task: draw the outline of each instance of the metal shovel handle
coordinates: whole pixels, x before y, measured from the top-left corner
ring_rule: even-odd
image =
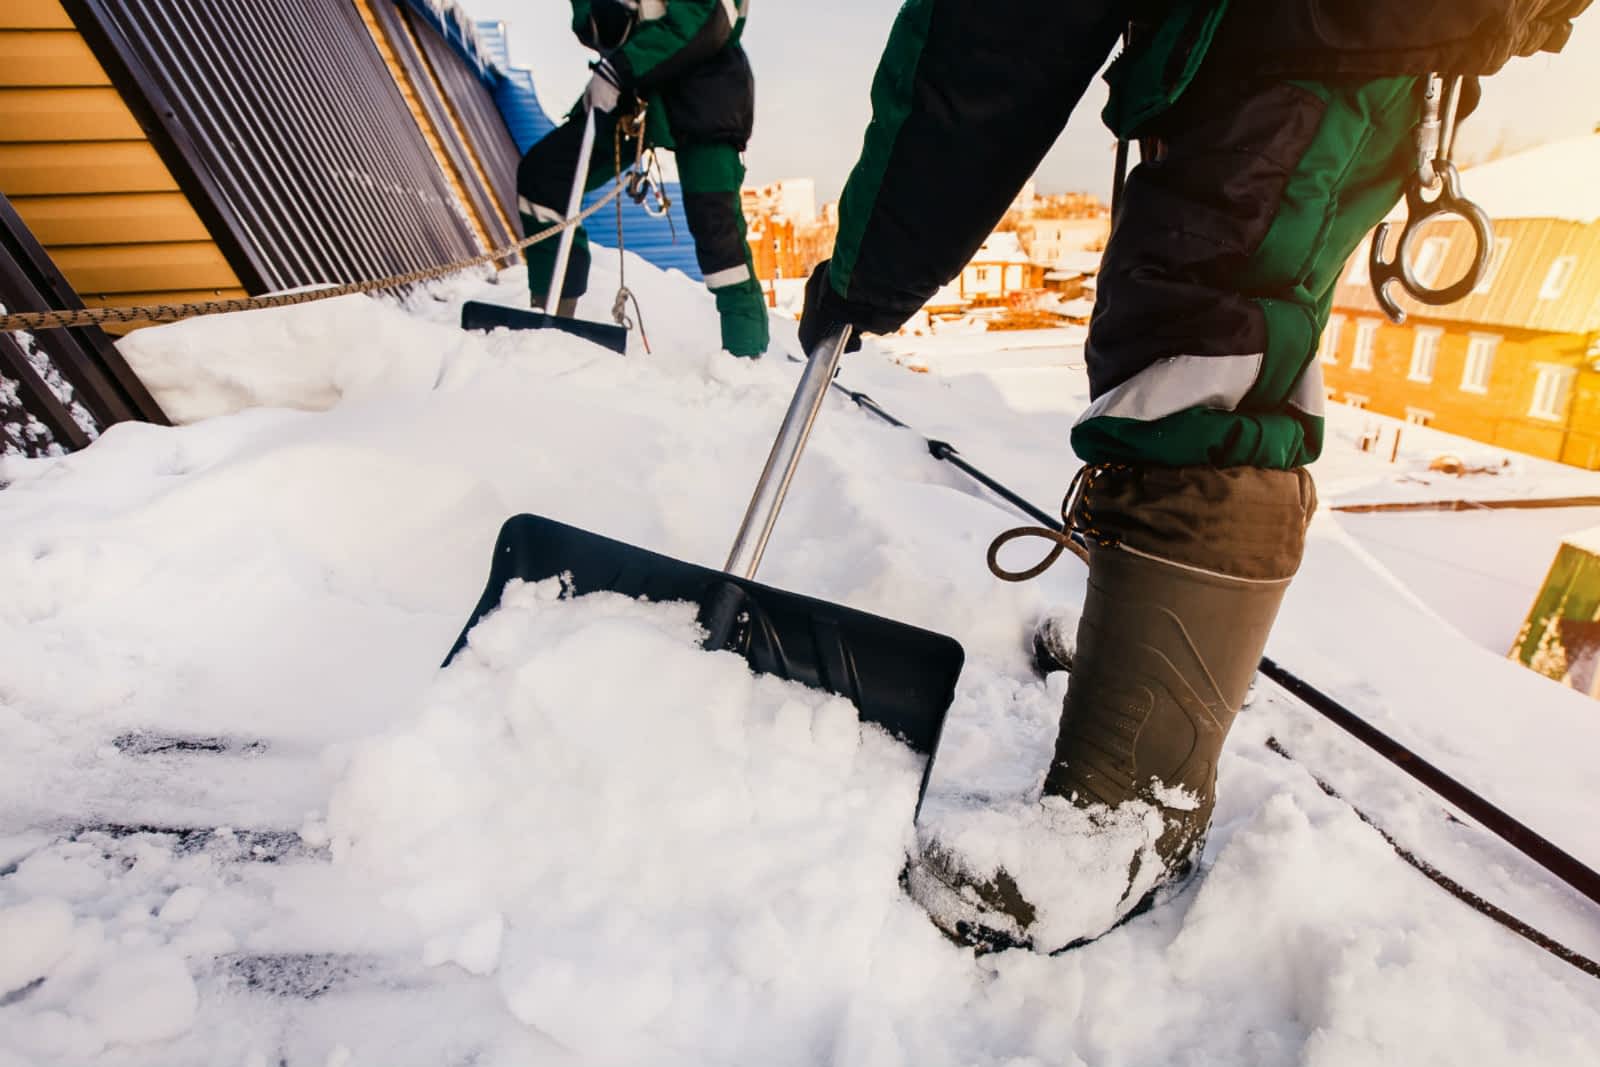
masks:
[[[572,219],[581,212],[583,195],[596,137],[596,120],[594,108],[585,101],[586,121],[565,218]],[[545,310],[552,315],[556,314],[563,296],[565,276],[576,236],[576,227],[571,227],[561,232],[557,255],[551,277]]]
[[[814,424],[851,335],[851,326],[845,325],[826,335],[811,352],[741,525],[724,569],[727,573],[747,579],[754,578]]]

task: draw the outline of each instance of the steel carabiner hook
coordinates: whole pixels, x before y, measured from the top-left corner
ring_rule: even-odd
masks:
[[[1452,159],[1463,80],[1458,74],[1451,80],[1447,93],[1443,75],[1431,72],[1423,82],[1422,116],[1414,132],[1418,166],[1405,185],[1407,216],[1393,261],[1383,258],[1391,223],[1383,223],[1377,227],[1370,247],[1369,272],[1374,295],[1391,322],[1402,324],[1407,315],[1388,291],[1390,283],[1398,281],[1407,293],[1423,304],[1438,306],[1455,302],[1470,294],[1482,279],[1489,266],[1494,241],[1491,221],[1478,205],[1462,196],[1459,176]],[[1455,214],[1470,223],[1477,245],[1466,275],[1451,286],[1436,290],[1413,274],[1410,257],[1411,246],[1423,224],[1438,216]],[[1431,201],[1424,198],[1424,192],[1438,191]]]
[[[1423,199],[1424,185],[1419,174],[1408,180],[1405,192],[1408,216],[1400,236],[1394,260],[1385,260],[1384,251],[1392,224],[1386,222],[1378,226],[1371,245],[1369,267],[1372,286],[1378,302],[1392,322],[1399,324],[1405,322],[1406,314],[1387,289],[1392,282],[1399,282],[1404,291],[1421,303],[1433,306],[1451,304],[1469,295],[1482,279],[1489,265],[1494,243],[1492,223],[1480,206],[1461,195],[1459,174],[1451,162],[1434,159],[1433,168],[1439,180],[1439,194],[1431,201]],[[1470,225],[1476,244],[1473,258],[1465,275],[1453,284],[1435,290],[1413,273],[1410,255],[1412,244],[1426,222],[1436,217],[1455,214]]]

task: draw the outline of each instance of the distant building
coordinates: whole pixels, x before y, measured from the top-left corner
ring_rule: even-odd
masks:
[[[746,187],[741,190],[741,202],[747,216],[780,216],[798,225],[808,225],[818,220],[815,181],[810,178],[789,178],[758,187]]]
[[[1033,262],[1053,270],[1062,266],[1064,261],[1078,253],[1103,249],[1110,230],[1109,216],[1087,216],[1089,217],[1031,218],[1018,222],[1016,231],[1023,247]]]
[[[1513,450],[1590,469],[1600,469],[1600,183],[1600,133],[1547,145],[1462,172],[1464,194],[1483,206],[1494,222],[1495,244],[1487,275],[1470,296],[1454,304],[1436,308],[1419,304],[1392,287],[1408,317],[1403,326],[1389,323],[1371,292],[1367,245],[1356,252],[1335,290],[1332,312],[1318,349],[1328,394],[1332,399]],[[1439,287],[1465,274],[1475,242],[1467,223],[1451,218],[1428,223],[1413,249],[1414,270],[1423,280]]]
[[[769,306],[779,307],[778,280],[806,278],[816,265],[831,255],[837,230],[837,210],[834,204],[825,205],[819,214],[814,180],[809,178],[783,180],[762,186],[748,186],[741,190],[741,202],[748,228],[747,238],[758,278],[766,285]]]
[[[1026,290],[1037,289],[1042,285],[1044,270],[1032,261],[1014,232],[996,232],[989,236],[962,272],[957,282],[957,291],[962,300],[972,306],[989,306],[1005,304],[1012,295]]]

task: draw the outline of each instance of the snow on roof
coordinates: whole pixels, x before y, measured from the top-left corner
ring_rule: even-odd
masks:
[[[1015,263],[1026,264],[1032,262],[1023,249],[1018,235],[1011,231],[998,231],[990,234],[973,258],[972,262],[991,263]]]
[[[1566,543],[1591,554],[1600,555],[1600,527],[1592,527],[1581,531],[1566,535],[1563,539]]]
[[[1545,144],[1460,171],[1463,195],[1480,205],[1491,219],[1535,218],[1563,220],[1586,224],[1600,219],[1600,133],[1591,133]],[[1404,218],[1406,211],[1403,199],[1390,213],[1390,219]]]
[[[1075,250],[1063,252],[1052,264],[1056,272],[1070,272],[1074,274],[1093,274],[1099,271],[1102,259],[1102,253],[1097,251]]]

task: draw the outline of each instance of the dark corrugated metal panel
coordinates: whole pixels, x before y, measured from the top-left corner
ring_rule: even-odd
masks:
[[[489,85],[492,78],[486,68],[468,64],[467,58],[436,28],[435,20],[421,18],[409,7],[406,12],[427,59],[467,137],[473,146],[507,221],[518,219],[518,200],[515,186],[519,152],[493,98]]]
[[[496,58],[493,49],[480,33],[478,26],[460,5],[451,0],[393,0],[424,21],[444,38],[453,51],[487,83],[493,77],[492,70]]]
[[[642,207],[623,199],[623,236],[627,248],[662,270],[679,270],[694,280],[703,281],[682,205],[682,189],[678,183],[668,183],[666,189],[672,205],[669,210],[670,219],[652,217]],[[597,213],[587,224],[593,242],[611,248],[615,247],[616,218],[613,210]],[[585,205],[590,207],[613,186],[614,182],[586,196]]]
[[[461,136],[440,82],[435,79],[430,61],[423,52],[421,39],[409,22],[404,4],[380,0],[374,0],[371,8],[443,149],[459,180],[460,186],[487,232],[491,243],[498,248],[513,241],[513,232],[507,225],[511,216],[502,222],[501,210],[496,208],[497,194],[488,184],[487,175],[476,166],[473,151]],[[454,54],[446,50],[447,62],[458,64]]]
[[[165,414],[115,348],[110,338],[95,326],[0,334],[0,448],[34,456],[84,447],[104,429],[120,421],[141,420],[167,425]],[[0,306],[17,312],[83,308],[81,301],[22,222],[8,200],[0,194]]]
[[[67,8],[233,266],[245,286],[253,292],[382,276],[475,254],[480,250],[471,228],[353,4],[347,0],[65,0]]]

